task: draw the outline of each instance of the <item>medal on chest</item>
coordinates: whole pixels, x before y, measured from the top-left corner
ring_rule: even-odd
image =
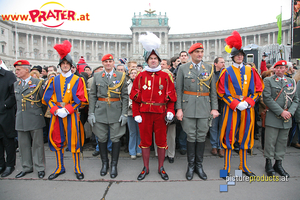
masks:
[[[67,93],[70,93],[70,82],[67,86]]]
[[[159,89],[158,94],[161,95],[162,93],[163,88],[164,88],[162,84],[161,83],[161,76],[159,79]]]
[[[247,75],[244,75],[244,84],[247,84]]]

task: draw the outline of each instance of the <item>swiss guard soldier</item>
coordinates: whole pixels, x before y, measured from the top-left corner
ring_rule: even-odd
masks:
[[[176,89],[178,97],[176,107],[177,111],[176,116],[181,122],[183,130],[187,133],[187,150],[188,168],[186,174],[186,180],[192,180],[194,172],[202,179],[206,181],[207,177],[202,167],[205,144],[206,135],[209,129],[209,124],[212,119],[219,116],[216,88],[214,77],[214,67],[203,62],[202,59],[204,52],[203,45],[200,43],[195,43],[190,48],[188,52],[191,55],[192,61],[180,66],[177,74]]]
[[[254,108],[255,102],[261,95],[264,87],[262,80],[255,67],[246,66],[242,63],[245,55],[242,46],[242,40],[240,34],[236,31],[234,31],[231,36],[225,39],[227,45],[231,48],[230,57],[232,58],[233,64],[227,68],[224,68],[217,83],[217,92],[219,96],[225,103],[223,111],[223,123],[221,128],[220,141],[222,146],[225,150],[224,161],[224,170],[227,170],[228,175],[230,172],[230,165],[231,153],[234,148],[235,141],[238,140],[240,147],[239,153],[240,161],[239,169],[242,170],[245,175],[250,176],[255,176],[255,174],[248,168],[246,163],[247,159],[247,149],[252,149],[254,142],[254,128],[255,112]]]
[[[102,63],[105,69],[101,72],[94,74],[93,84],[92,83],[89,95],[90,100],[88,121],[93,128],[93,132],[98,138],[100,154],[102,162],[102,167],[100,173],[101,176],[105,176],[109,168],[109,163],[107,147],[108,134],[108,130],[110,130],[110,138],[112,142],[112,156],[110,177],[114,178],[118,176],[117,167],[121,143],[120,138],[125,134],[126,128],[128,108],[128,92],[125,72],[119,72],[114,69],[114,57],[110,54],[105,54],[102,59]]]
[[[43,135],[43,128],[45,125],[44,114],[42,108],[43,87],[42,89],[43,80],[36,79],[30,76],[30,70],[31,64],[26,60],[20,60],[16,62],[15,61],[14,65],[16,69],[16,74],[20,81],[15,82],[14,87],[17,104],[16,123],[16,129],[18,132],[18,139],[21,158],[22,171],[16,175],[16,178],[20,178],[24,176],[29,173],[33,173],[33,166],[38,173],[38,178],[43,178],[45,175],[45,157]]]
[[[298,97],[296,91],[296,81],[283,75],[287,70],[287,62],[284,60],[279,60],[274,66],[275,75],[264,79],[265,87],[263,94],[263,100],[268,109],[266,113],[265,126],[265,139],[264,154],[266,161],[265,169],[268,176],[273,176],[276,172],[283,176],[289,177],[289,175],[282,166],[282,161],[284,157],[286,150],[288,136],[289,130],[292,126],[292,116],[295,112],[298,106]],[[272,168],[272,159],[275,159],[275,163]]]
[[[158,158],[158,172],[163,180],[168,180],[169,178],[163,167],[165,156],[165,150],[168,148],[167,143],[167,127],[166,123],[172,122],[174,115],[174,104],[177,99],[174,85],[172,77],[162,71],[160,66],[161,58],[156,50],[160,45],[160,41],[158,37],[152,33],[147,32],[147,35],[142,35],[139,40],[142,44],[145,50],[144,58],[148,66],[145,67],[145,71],[139,73],[139,75],[135,78],[131,92],[130,97],[132,100],[132,110],[135,121],[139,123],[140,134],[141,142],[139,146],[142,150],[142,154],[144,165],[142,172],[138,176],[137,180],[143,180],[149,172],[150,147],[152,143],[152,134],[155,133],[155,142],[157,146]]]
[[[74,166],[74,171],[76,175],[76,178],[80,180],[84,178],[84,175],[81,169],[80,162],[80,154],[81,148],[84,143],[84,130],[79,118],[78,109],[80,107],[88,104],[88,97],[84,80],[71,72],[71,67],[73,63],[72,59],[69,53],[71,49],[71,45],[69,41],[65,40],[62,44],[56,44],[54,47],[60,55],[59,63],[62,73],[59,75],[50,79],[45,90],[43,99],[43,103],[48,105],[50,109],[50,113],[52,114],[49,131],[49,142],[50,150],[55,152],[57,166],[55,170],[48,178],[50,180],[57,178],[61,174],[65,173],[65,169],[63,161],[64,149],[67,145],[73,156]]]

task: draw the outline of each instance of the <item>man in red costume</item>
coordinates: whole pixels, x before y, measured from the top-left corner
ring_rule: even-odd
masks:
[[[146,51],[144,56],[148,66],[145,67],[145,71],[141,72],[134,81],[130,96],[133,101],[132,104],[133,117],[139,124],[141,142],[139,146],[142,150],[142,152],[144,167],[142,171],[138,176],[137,180],[143,180],[149,172],[149,167],[150,147],[152,143],[152,134],[155,133],[155,142],[157,146],[158,158],[158,172],[164,181],[170,179],[164,169],[163,164],[165,157],[165,150],[168,148],[166,138],[167,128],[166,121],[168,122],[172,120],[174,116],[174,103],[176,102],[177,98],[173,81],[171,77],[166,73],[161,71],[161,67],[159,64],[161,60],[158,53],[155,49],[159,47],[154,45],[146,47],[142,41],[142,43]],[[147,37],[157,37],[153,34],[148,32],[148,35],[144,35],[146,41],[150,42]]]
[[[64,149],[68,144],[68,148],[73,155],[74,165],[74,169],[77,179],[82,180],[84,176],[80,166],[80,148],[84,142],[84,131],[78,115],[78,107],[88,104],[88,97],[84,80],[71,72],[71,67],[73,62],[69,53],[71,49],[71,45],[69,41],[65,40],[63,44],[56,44],[54,47],[58,52],[60,56],[59,64],[62,72],[60,75],[50,79],[44,93],[43,99],[43,103],[48,105],[50,109],[50,113],[52,114],[49,131],[49,144],[50,150],[55,152],[57,166],[55,170],[48,178],[50,180],[57,178],[61,174],[65,173],[65,169],[63,161]]]
[[[264,52],[262,56],[262,58],[260,70],[261,70],[260,74],[264,73],[263,72],[268,70],[266,66],[266,57],[268,57],[268,55]]]

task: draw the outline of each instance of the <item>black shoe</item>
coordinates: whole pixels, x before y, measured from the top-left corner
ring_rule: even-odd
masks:
[[[26,175],[27,174],[34,172],[32,171],[26,172],[22,171],[16,175],[15,178],[20,178]]]
[[[38,176],[40,179],[44,178],[45,174],[45,171],[40,171],[38,172]]]
[[[52,180],[56,178],[60,175],[65,173],[65,171],[62,172],[57,174],[58,173],[55,173],[51,174],[48,178],[48,180]]]
[[[168,180],[169,179],[168,175],[165,171],[163,167],[161,167],[158,173],[160,174],[162,179],[164,180]]]
[[[266,159],[265,170],[267,174],[267,176],[271,176],[275,175],[275,172],[272,166],[272,162],[271,159]]]
[[[5,170],[6,167],[4,166],[5,167],[0,167],[0,174],[2,174]]]
[[[69,150],[68,146],[65,150],[65,151],[69,151]]]
[[[249,177],[257,176],[252,172],[244,172],[243,170],[243,174],[244,174]]]
[[[180,149],[180,153],[181,155],[185,155],[186,154],[186,150],[184,149]]]
[[[96,156],[100,155],[100,151],[97,151],[95,150],[92,155],[95,156]]]
[[[76,178],[79,180],[85,179],[84,178],[84,174],[82,173],[74,173],[76,174]]]
[[[1,177],[6,177],[10,175],[15,169],[14,167],[6,167],[5,171],[1,174]]]
[[[138,175],[137,180],[143,180],[146,176],[147,175],[149,174],[149,170],[148,173],[146,167],[144,167],[141,173]]]
[[[282,176],[285,176],[289,178],[290,176],[284,169],[282,166],[282,161],[280,160],[276,160],[274,165],[273,168],[275,171],[276,172]]]
[[[168,157],[169,163],[174,163],[174,158]]]

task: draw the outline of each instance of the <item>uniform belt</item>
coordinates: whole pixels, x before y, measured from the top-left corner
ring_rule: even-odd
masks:
[[[120,98],[98,98],[98,101],[113,102],[120,101]]]
[[[58,106],[65,107],[67,104],[68,103],[62,102],[57,102],[56,105]]]
[[[146,102],[142,101],[141,103],[149,105],[153,105],[158,106],[166,105],[166,103],[156,103]]]
[[[239,95],[235,95],[234,98],[236,98],[242,101],[243,100],[245,100],[245,96]]]
[[[208,91],[207,93],[201,92],[197,92],[187,91],[182,92],[185,94],[199,96],[209,96],[210,93]]]

